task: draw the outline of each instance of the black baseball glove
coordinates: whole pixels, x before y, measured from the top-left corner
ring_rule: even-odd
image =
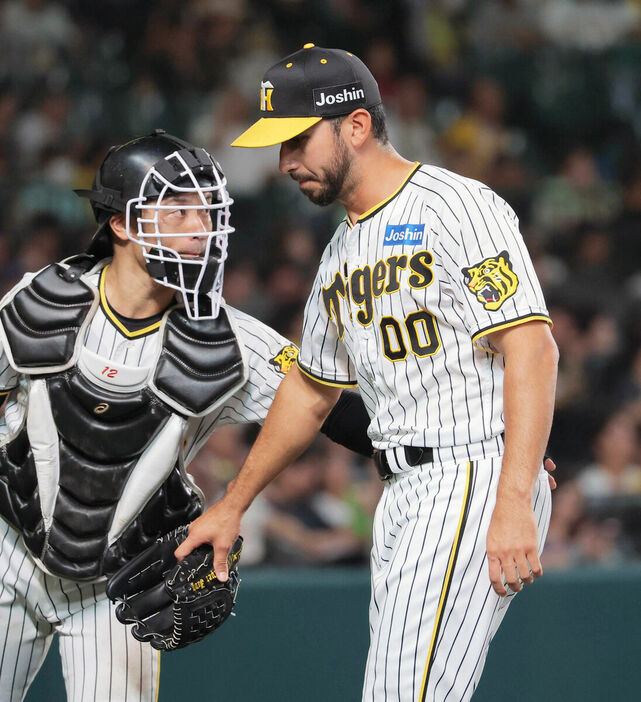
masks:
[[[158,650],[174,650],[199,641],[223,624],[232,612],[239,584],[238,563],[242,547],[242,536],[237,539],[228,557],[229,579],[220,583],[213,569],[213,548],[209,545],[198,546],[179,564],[174,556],[174,551],[187,536],[189,527],[185,525],[170,532],[129,562],[110,578],[106,591],[111,601],[120,603],[116,609],[116,617],[124,624],[133,623],[132,634],[138,641],[149,641],[152,647]]]

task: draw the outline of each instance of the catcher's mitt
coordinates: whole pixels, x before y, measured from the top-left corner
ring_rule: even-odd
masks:
[[[189,527],[185,525],[170,532],[129,562],[110,578],[106,592],[111,601],[120,602],[116,610],[116,617],[124,624],[133,623],[132,634],[138,641],[149,641],[152,647],[158,650],[174,650],[198,641],[219,627],[232,613],[240,580],[238,574],[238,562],[242,548],[242,536],[237,539],[228,558],[229,580],[220,583],[213,569],[213,548],[209,545],[197,547],[179,564],[174,556],[174,551],[187,536]]]

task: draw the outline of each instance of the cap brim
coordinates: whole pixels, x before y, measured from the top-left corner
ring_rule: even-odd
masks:
[[[261,118],[231,143],[232,147],[258,148],[272,146],[282,143],[298,135],[320,121],[322,117],[289,117],[275,118]]]

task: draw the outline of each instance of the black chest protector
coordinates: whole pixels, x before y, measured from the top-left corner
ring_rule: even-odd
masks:
[[[190,320],[182,309],[174,308],[165,315],[159,333],[163,335],[159,356],[142,387],[107,389],[92,381],[77,365],[85,331],[98,306],[97,290],[82,276],[96,262],[84,259],[68,264],[55,264],[46,268],[4,304],[0,312],[4,348],[12,367],[28,376],[25,421],[0,449],[0,514],[22,533],[28,549],[51,573],[80,581],[109,575],[167,531],[193,520],[202,510],[201,493],[187,476],[180,458],[186,419],[207,414],[245,383],[246,375],[241,349],[224,306],[215,320]],[[169,463],[159,476],[154,458],[162,454]],[[172,445],[162,444],[165,435],[172,435]],[[49,435],[51,447],[42,447]]]

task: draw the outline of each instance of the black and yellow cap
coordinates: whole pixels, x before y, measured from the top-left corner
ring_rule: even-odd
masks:
[[[260,85],[260,106],[261,118],[235,140],[231,146],[256,148],[276,145],[296,136],[326,117],[333,117],[348,114],[359,107],[368,108],[382,103],[377,83],[369,70],[359,58],[345,50],[321,48],[309,42],[300,50],[282,59],[266,72]]]

